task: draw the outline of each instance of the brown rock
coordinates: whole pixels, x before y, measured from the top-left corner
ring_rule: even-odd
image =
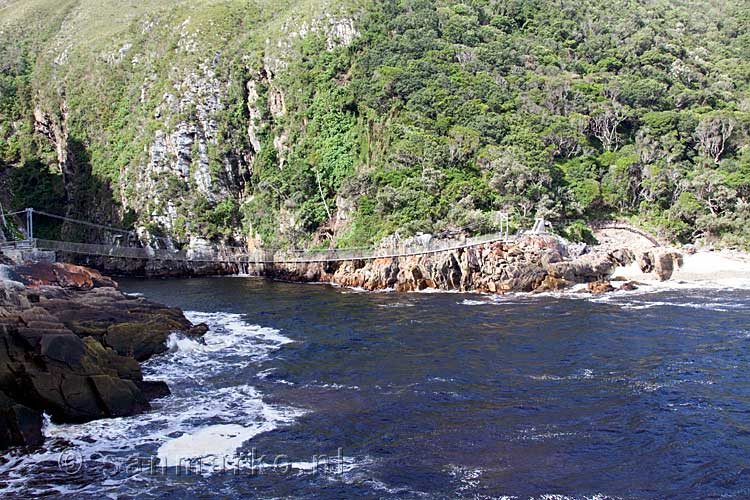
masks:
[[[652,255],[648,252],[644,252],[637,257],[637,262],[639,267],[643,273],[651,273],[654,269],[654,263]]]
[[[615,290],[612,286],[609,281],[600,281],[596,282],[592,282],[588,284],[588,290],[593,294],[597,295],[614,291]]]
[[[573,282],[560,278],[558,278],[548,275],[544,280],[540,286],[534,290],[535,293],[539,293],[549,291],[556,291],[564,289],[569,287],[573,285]]]
[[[655,260],[654,271],[661,281],[666,281],[671,277],[675,269],[682,265],[682,255],[676,252],[667,251],[656,255]]]
[[[102,276],[98,271],[83,267],[70,264],[52,263],[35,263],[24,265],[16,266],[14,270],[20,278],[21,282],[29,287],[36,288],[42,286],[58,286],[65,289],[88,290],[98,287],[108,287],[117,288],[117,283],[107,277]]]
[[[129,297],[109,286],[114,283],[92,271],[74,266],[25,266],[22,271],[26,281],[35,287],[33,292],[17,283],[0,280],[0,448],[41,443],[42,412],[49,414],[57,422],[83,422],[98,418],[130,415],[149,409],[149,399],[170,394],[165,382],[144,382],[138,359],[145,359],[166,349],[165,342],[171,331],[182,331],[194,336],[206,333],[206,325],[193,326],[179,310],[167,308],[140,298]]]

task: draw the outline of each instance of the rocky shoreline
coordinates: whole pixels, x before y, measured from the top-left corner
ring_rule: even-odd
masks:
[[[590,248],[583,245],[569,245],[554,235],[529,235],[512,242],[499,242],[473,247],[430,254],[365,261],[361,260],[296,264],[277,264],[265,270],[265,275],[275,279],[296,282],[321,282],[364,289],[369,291],[391,289],[400,292],[430,289],[485,293],[540,292],[563,290],[584,283],[593,294],[614,290],[609,282],[620,268],[636,265],[644,275],[661,281],[669,279],[682,262],[682,254],[673,249],[659,247],[635,251],[627,249]],[[624,288],[634,289],[638,284],[629,282]]]
[[[246,266],[230,263],[151,261],[58,253],[56,260],[91,267],[112,276],[159,278],[178,278],[245,274],[292,282],[323,282],[341,286],[361,288],[369,291],[391,289],[398,291],[445,290],[486,293],[539,292],[565,290],[579,284],[590,284],[590,291],[597,293],[610,290],[607,281],[618,278],[617,270],[637,266],[637,279],[664,281],[682,265],[682,250],[657,245],[630,235],[629,240],[592,246],[571,244],[553,234],[530,234],[509,242],[499,242],[433,253],[378,259],[298,263],[284,262]],[[638,286],[632,282],[625,288]]]
[[[140,363],[167,350],[167,339],[175,331],[190,336],[200,336],[208,329],[203,325],[193,326],[180,310],[165,307],[140,297],[128,296],[119,291],[115,282],[94,270],[67,264],[40,264],[0,266],[0,449],[18,446],[36,446],[43,442],[43,413],[59,423],[79,423],[101,418],[127,416],[149,410],[151,400],[170,394],[166,381],[144,381]]]

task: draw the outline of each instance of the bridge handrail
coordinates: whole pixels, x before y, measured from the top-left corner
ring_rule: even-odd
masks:
[[[302,255],[291,256],[287,253],[275,256],[275,262],[282,263],[300,263],[327,262],[351,260],[369,260],[385,258],[403,257],[449,251],[476,246],[483,244],[501,241],[506,241],[513,238],[497,233],[490,234],[458,240],[431,240],[426,243],[379,248],[345,249],[315,250],[305,251]]]
[[[513,238],[499,233],[485,235],[457,240],[430,240],[422,243],[378,248],[341,249],[298,251],[249,250],[235,247],[217,247],[206,251],[191,249],[175,250],[117,246],[38,239],[32,241],[35,247],[44,250],[107,257],[150,260],[196,262],[261,263],[306,263],[354,260],[368,260],[429,254],[446,251],[451,251],[499,241],[506,241]]]
[[[36,239],[37,248],[44,250],[108,257],[151,260],[201,262],[268,262],[268,257],[264,251],[242,251],[218,248],[207,252],[201,252],[190,249],[184,250],[174,250],[115,246]]]
[[[33,241],[29,240],[19,240],[15,241],[10,241],[0,242],[0,249],[5,250],[26,249],[30,249],[34,247]]]

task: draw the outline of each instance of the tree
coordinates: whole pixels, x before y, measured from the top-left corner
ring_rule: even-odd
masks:
[[[713,158],[714,162],[718,164],[722,155],[727,147],[727,143],[731,136],[735,127],[735,121],[733,117],[723,114],[717,114],[703,119],[696,128],[695,133],[695,137],[698,142],[701,149],[708,155]]]
[[[589,127],[593,135],[599,140],[606,151],[612,151],[616,150],[620,142],[620,137],[617,131],[618,127],[626,120],[627,116],[623,107],[613,103],[614,104],[608,105],[590,118]]]

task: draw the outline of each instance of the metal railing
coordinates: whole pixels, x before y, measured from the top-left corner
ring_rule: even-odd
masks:
[[[0,242],[0,250],[30,250],[35,248],[34,240],[19,240],[17,241],[10,241]]]
[[[431,240],[423,242],[379,248],[363,248],[316,250],[289,250],[283,251],[261,250],[250,250],[234,247],[218,247],[207,250],[184,249],[178,250],[115,246],[39,239],[23,242],[15,242],[14,244],[25,243],[27,248],[83,255],[128,259],[206,263],[268,264],[279,263],[303,263],[330,262],[354,260],[369,260],[420,255],[457,250],[495,242],[512,240],[514,237],[499,233],[485,235],[457,240]]]
[[[509,220],[507,214],[501,214],[500,232],[474,237],[455,239],[436,239],[428,235],[411,239],[401,244],[373,248],[367,247],[339,249],[307,250],[249,250],[245,248],[220,246],[203,249],[161,249],[148,247],[138,247],[71,242],[33,238],[33,218],[35,214],[49,217],[67,222],[105,230],[111,233],[124,234],[136,237],[135,232],[60,216],[37,210],[28,208],[23,210],[5,214],[5,216],[26,213],[26,240],[12,242],[0,243],[0,249],[35,249],[73,254],[128,259],[206,263],[265,264],[282,263],[305,263],[384,259],[429,254],[457,250],[490,243],[513,240],[515,237],[509,235]],[[170,244],[169,240],[162,238],[156,238],[157,243]],[[542,222],[541,231],[545,227]]]
[[[251,251],[235,248],[216,248],[209,251],[199,251],[191,249],[183,250],[176,250],[114,246],[36,239],[35,242],[38,249],[58,252],[105,257],[144,260],[169,261],[207,263],[270,263],[268,252],[262,251]]]
[[[420,255],[451,251],[495,242],[512,240],[514,237],[498,233],[491,234],[457,240],[440,240],[432,239],[423,243],[376,248],[335,249],[319,250],[290,251],[274,254],[274,263],[299,263],[330,262],[356,260],[369,260]]]

